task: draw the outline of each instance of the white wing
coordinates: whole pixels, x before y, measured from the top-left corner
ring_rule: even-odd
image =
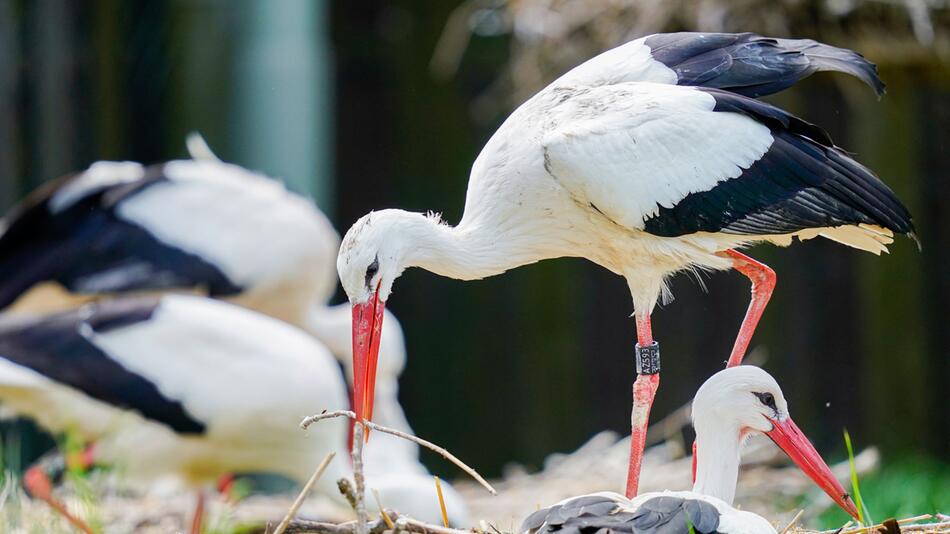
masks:
[[[773,140],[768,127],[740,114],[713,111],[717,101],[709,94],[689,88],[648,83],[625,83],[580,91],[557,107],[552,118],[558,126],[546,132],[542,141],[548,171],[578,199],[589,203],[616,222],[630,228],[643,229],[645,220],[657,214],[660,207],[671,207],[691,193],[708,191],[721,182],[738,176],[767,151]]]
[[[890,241],[890,232],[913,233],[910,214],[893,192],[874,173],[837,148],[823,130],[764,102],[721,90],[642,83],[629,83],[593,88],[554,88],[566,94],[546,114],[549,126],[542,137],[546,169],[580,201],[587,202],[619,224],[668,238],[704,231],[744,235],[788,235],[808,229],[836,229],[837,235],[821,231],[822,235],[877,253]],[[856,226],[862,239],[840,233],[841,227]]]

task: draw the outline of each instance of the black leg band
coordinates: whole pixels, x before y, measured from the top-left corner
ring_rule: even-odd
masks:
[[[660,356],[659,345],[657,341],[653,341],[651,345],[643,347],[636,343],[636,368],[637,374],[642,374],[651,375],[660,373]]]

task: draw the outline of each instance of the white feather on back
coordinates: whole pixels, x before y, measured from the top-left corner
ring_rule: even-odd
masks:
[[[102,333],[91,333],[90,340],[111,357],[130,370],[147,378],[166,396],[180,401],[188,411],[200,420],[210,422],[209,432],[243,432],[248,420],[261,417],[259,424],[265,425],[277,414],[292,420],[326,409],[338,409],[348,404],[342,375],[335,361],[326,349],[303,331],[277,320],[225,303],[205,298],[181,295],[168,295],[163,298],[150,319],[141,323]],[[170,365],[169,354],[181,355]]]
[[[218,267],[233,281],[246,287],[283,283],[290,278],[312,279],[318,275],[316,292],[320,300],[328,300],[335,289],[335,260],[340,238],[324,215],[307,199],[287,191],[279,182],[237,166],[213,161],[173,161],[164,165],[164,173],[171,180],[158,183],[123,201],[116,210],[121,218],[143,227],[162,241],[200,256]]]
[[[122,162],[100,161],[94,163],[85,171],[71,179],[60,188],[50,199],[49,208],[54,214],[67,209],[92,193],[101,189],[124,183],[130,183],[142,178],[145,173],[144,167],[139,163],[126,161]]]
[[[645,44],[646,36],[616,47],[592,58],[572,69],[555,81],[552,85],[588,85],[592,86],[616,84],[626,82],[651,82],[675,85],[678,79],[674,71],[651,56],[651,49]]]

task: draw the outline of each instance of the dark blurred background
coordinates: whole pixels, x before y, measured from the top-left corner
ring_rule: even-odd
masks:
[[[778,287],[752,345],[784,387],[799,423],[832,458],[844,456],[841,429],[847,427],[858,446],[881,445],[887,461],[920,454],[945,462],[950,455],[950,363],[950,54],[947,3],[854,0],[573,2],[530,0],[349,2],[217,0],[135,2],[52,0],[0,0],[0,203],[6,209],[37,185],[105,158],[155,162],[185,156],[184,136],[199,130],[221,158],[281,177],[294,189],[312,195],[343,232],[367,210],[387,207],[441,211],[450,223],[460,219],[469,167],[483,144],[512,108],[553,77],[608,47],[660,30],[753,31],[767,35],[812,38],[860,50],[879,65],[889,93],[879,102],[868,89],[842,75],[819,74],[771,101],[829,130],[836,142],[879,173],[912,210],[922,246],[901,238],[880,258],[817,239],[785,249],[761,246],[750,253],[778,271]],[[513,460],[536,468],[548,453],[573,449],[598,430],[628,431],[635,333],[625,281],[583,260],[561,259],[527,267],[484,281],[463,283],[412,269],[400,279],[390,305],[405,329],[410,357],[400,395],[417,433],[440,443],[489,475]],[[654,334],[663,345],[664,371],[653,420],[685,403],[704,379],[723,366],[749,299],[748,281],[737,273],[718,273],[698,282],[683,275],[672,282],[676,300],[654,313]],[[34,457],[44,445],[30,433],[7,429],[5,453]]]

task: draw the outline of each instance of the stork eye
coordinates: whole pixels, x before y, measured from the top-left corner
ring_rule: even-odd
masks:
[[[761,393],[757,392],[753,394],[766,406],[773,410],[776,410],[775,398],[774,398],[773,394],[767,392]]]
[[[379,268],[379,262],[377,256],[371,264],[367,267],[365,275],[365,284],[369,287]]]

